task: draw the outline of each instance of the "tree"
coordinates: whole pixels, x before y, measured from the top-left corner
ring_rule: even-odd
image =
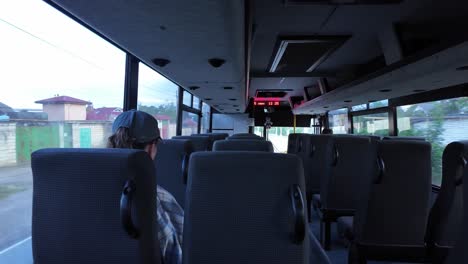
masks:
[[[439,102],[434,102],[411,106],[405,111],[398,109],[398,117],[403,117],[418,118],[416,117],[424,118],[428,125],[426,129],[418,129],[412,126],[411,129],[399,132],[399,136],[415,136],[424,137],[432,146],[431,160],[432,166],[432,175],[434,183],[440,183],[442,176],[442,165],[441,163],[444,147],[442,135],[444,132],[443,126],[444,118],[450,111],[455,111],[456,108],[444,101],[437,101]],[[422,108],[431,109],[426,112]]]
[[[171,121],[175,121],[177,118],[177,109],[175,104],[173,103],[169,103],[167,104],[163,104],[156,106],[149,106],[141,105],[141,103],[138,107],[139,110],[146,112],[152,115],[165,115],[169,116]]]

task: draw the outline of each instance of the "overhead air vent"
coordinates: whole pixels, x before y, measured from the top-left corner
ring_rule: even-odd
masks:
[[[403,0],[286,0],[284,1],[285,5],[379,5],[398,4],[403,2]]]
[[[283,90],[257,90],[256,94],[256,98],[283,98],[285,95],[286,97],[287,92]]]
[[[286,37],[279,37],[275,51],[272,57],[269,69],[269,72],[274,73],[304,73],[313,71],[323,62],[349,38],[349,36],[290,36]]]

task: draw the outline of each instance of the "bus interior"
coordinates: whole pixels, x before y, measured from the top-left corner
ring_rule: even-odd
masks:
[[[169,190],[184,209],[183,263],[468,263],[467,188],[463,183],[468,176],[468,2],[457,0],[270,0],[130,1],[18,0],[0,2],[0,73],[0,263],[162,263],[154,233],[154,216],[156,183]],[[114,118],[133,108],[146,112],[157,118],[163,142],[153,163],[142,152],[106,149]],[[126,177],[136,177],[136,196],[129,195]]]

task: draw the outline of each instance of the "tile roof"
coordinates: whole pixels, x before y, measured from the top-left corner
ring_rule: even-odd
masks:
[[[54,97],[37,101],[35,101],[35,103],[42,104],[71,104],[86,105],[91,104],[91,102],[67,96],[57,96],[55,97]]]

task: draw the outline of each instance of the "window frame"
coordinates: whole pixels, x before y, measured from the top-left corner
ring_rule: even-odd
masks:
[[[175,134],[179,136],[182,135],[182,125],[183,119],[182,121],[183,113],[184,111],[198,115],[197,133],[199,134],[201,129],[201,124],[202,112],[201,108],[203,100],[199,100],[200,107],[199,108],[201,109],[197,109],[193,107],[193,99],[194,95],[180,86],[179,87],[179,97],[177,109],[178,109],[177,114],[177,122],[176,131],[178,132]],[[190,95],[191,99],[191,106],[188,106],[183,103],[184,95],[186,93]]]

